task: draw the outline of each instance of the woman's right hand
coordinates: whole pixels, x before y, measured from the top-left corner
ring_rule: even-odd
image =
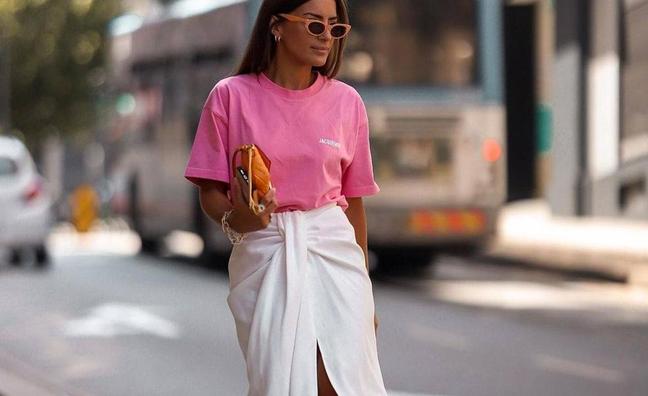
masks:
[[[244,180],[237,173],[237,181],[231,184],[231,191],[233,207],[233,211],[229,218],[230,227],[235,231],[241,233],[251,232],[266,228],[269,224],[271,220],[271,215],[278,206],[278,203],[275,196],[276,191],[274,187],[268,192],[262,200],[265,206],[264,210],[257,215],[250,209],[244,194],[248,192],[243,190],[243,186],[247,187]]]

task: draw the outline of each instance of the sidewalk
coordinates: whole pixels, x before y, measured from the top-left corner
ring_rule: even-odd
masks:
[[[615,218],[575,217],[563,217],[553,216],[547,203],[542,200],[518,201],[508,205],[502,210],[498,223],[498,235],[486,252],[490,257],[519,261],[538,266],[560,270],[595,273],[605,277],[640,285],[648,286],[648,222]]]

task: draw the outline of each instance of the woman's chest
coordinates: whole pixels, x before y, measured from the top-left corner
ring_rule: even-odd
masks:
[[[280,105],[270,102],[257,102],[254,107],[241,112],[242,116],[235,120],[230,136],[236,145],[250,143],[257,144],[268,155],[274,166],[289,167],[323,167],[334,170],[350,160],[355,142],[354,120],[345,117],[343,109],[336,105],[324,106]]]

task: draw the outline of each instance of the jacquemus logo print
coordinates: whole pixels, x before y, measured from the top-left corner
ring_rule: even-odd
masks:
[[[340,147],[340,143],[330,139],[321,137],[323,138],[320,138],[319,143],[328,145],[337,149]]]

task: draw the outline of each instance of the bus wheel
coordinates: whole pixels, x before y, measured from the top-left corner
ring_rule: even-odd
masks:
[[[143,229],[139,204],[139,187],[137,181],[137,177],[133,176],[129,183],[129,199],[128,212],[130,220],[130,224],[134,232],[137,233],[141,241],[141,247],[140,251],[143,253],[156,255],[160,252],[161,244],[159,239],[145,236]]]
[[[391,275],[417,275],[421,273],[430,266],[433,265],[434,252],[431,248],[423,247],[375,247],[369,248],[373,253],[373,258],[376,262],[370,262],[370,270],[375,273]],[[370,261],[372,256],[370,254]]]
[[[22,262],[22,255],[20,249],[15,249],[15,248],[10,250],[9,255],[9,263],[13,266],[20,266]]]
[[[134,177],[129,181],[128,204],[128,216],[130,221],[130,225],[135,232],[141,235],[141,223],[139,211],[138,199],[139,193],[139,189],[136,181],[136,177]]]

